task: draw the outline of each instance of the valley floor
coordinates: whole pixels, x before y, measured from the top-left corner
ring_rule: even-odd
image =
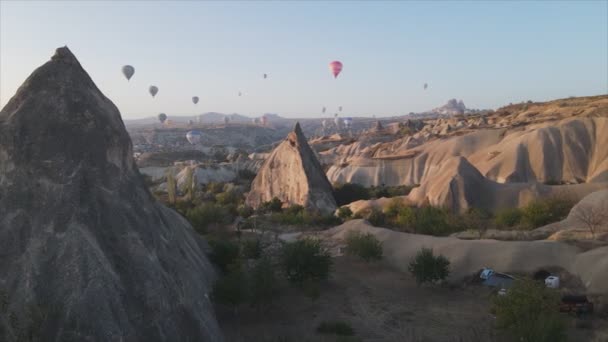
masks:
[[[335,257],[331,279],[323,284],[320,297],[314,302],[297,289],[284,287],[277,299],[267,310],[259,311],[246,307],[240,308],[238,314],[224,308],[217,308],[218,319],[227,341],[398,341],[463,341],[498,341],[492,328],[494,319],[490,312],[490,292],[485,288],[473,285],[461,288],[417,286],[412,276],[390,268],[384,263],[367,263],[351,257]],[[355,337],[348,339],[340,339],[334,335],[321,335],[315,332],[320,322],[337,320],[347,322],[355,330]],[[570,334],[573,341],[605,341],[598,335],[597,328],[602,327],[607,331],[608,322],[596,317],[592,323],[596,330],[574,328],[575,322],[573,317]]]

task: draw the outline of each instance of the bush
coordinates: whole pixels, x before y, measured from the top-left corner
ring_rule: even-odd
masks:
[[[246,219],[253,215],[254,211],[252,207],[244,204],[243,204],[237,207],[237,214],[242,217]]]
[[[213,194],[218,194],[224,191],[224,183],[220,182],[211,182],[206,185],[206,190],[209,192]]]
[[[216,202],[222,205],[230,205],[228,204],[238,205],[241,200],[241,196],[235,191],[225,191],[227,192],[222,192],[215,195],[215,198]]]
[[[450,263],[448,259],[442,255],[436,256],[433,253],[432,249],[426,248],[422,248],[416,255],[413,261],[409,265],[408,269],[414,276],[418,284],[422,284],[426,282],[432,282],[445,280],[449,274],[449,267]]]
[[[246,275],[242,270],[238,269],[233,271],[217,280],[213,287],[212,295],[212,299],[217,303],[230,306],[236,311],[239,306],[247,301],[249,297],[249,288]]]
[[[231,220],[231,214],[229,208],[220,206],[213,203],[205,203],[197,207],[187,210],[185,216],[199,234],[206,234],[210,225],[217,224],[224,224]]]
[[[568,214],[573,205],[573,202],[567,198],[554,196],[546,199],[539,199],[532,202],[522,209],[523,215],[523,222],[531,228],[537,228],[564,219]]]
[[[274,267],[269,258],[265,257],[260,259],[252,269],[249,277],[251,293],[251,304],[254,306],[261,307],[271,303],[274,298],[277,294],[278,288],[277,283],[278,285]]]
[[[361,185],[353,183],[346,183],[344,184],[334,184],[334,196],[338,206],[342,206],[353,202],[359,200],[367,200],[371,198],[369,193],[367,189]]]
[[[291,282],[300,286],[304,281],[311,280],[324,280],[328,278],[332,262],[331,257],[328,252],[323,248],[318,240],[305,239],[285,244],[282,249],[281,258],[281,262],[287,278]]]
[[[338,217],[344,220],[351,218],[352,214],[353,216],[352,210],[348,207],[340,207],[338,210]]]
[[[414,208],[410,207],[404,207],[400,208],[396,215],[395,222],[396,225],[402,228],[409,229],[413,229],[416,223],[416,212]]]
[[[210,261],[217,265],[223,272],[227,272],[236,265],[238,265],[238,261],[240,253],[240,249],[238,244],[229,240],[219,239],[214,240],[210,240],[209,243],[211,250],[209,257]]]
[[[508,208],[502,210],[498,212],[495,218],[495,224],[500,227],[513,227],[520,224],[522,220],[522,215],[523,217],[522,211],[518,208]]]
[[[260,209],[263,212],[281,212],[282,210],[282,202],[276,197],[274,197],[271,201],[265,202],[261,204]]]
[[[262,255],[263,249],[261,240],[256,238],[257,239],[247,239],[242,242],[242,254],[243,258],[248,259],[259,259]]]
[[[438,236],[444,236],[450,234],[453,230],[449,223],[449,215],[446,210],[429,206],[416,209],[415,221],[412,223],[415,233]]]
[[[386,222],[386,217],[384,213],[380,210],[374,207],[368,216],[367,219],[373,226],[384,226]]]
[[[370,233],[350,232],[346,238],[346,253],[350,255],[354,255],[359,257],[366,261],[378,260],[382,259],[383,252],[381,243],[375,236]]]
[[[320,323],[316,329],[317,333],[324,334],[332,334],[342,336],[354,336],[354,330],[349,323],[341,321],[325,321]]]
[[[557,291],[547,288],[543,284],[530,279],[517,280],[504,296],[495,296],[493,303],[493,312],[495,313],[497,326],[501,329],[513,340],[529,342],[567,341],[565,325],[559,314],[559,307],[560,299]]]

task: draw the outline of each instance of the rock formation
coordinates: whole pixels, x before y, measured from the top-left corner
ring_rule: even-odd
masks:
[[[34,71],[0,113],[0,257],[0,290],[7,300],[0,313],[0,341],[17,341],[25,333],[46,341],[222,341],[208,296],[214,272],[204,253],[205,244],[195,234],[191,226],[177,213],[156,202],[146,188],[133,160],[131,143],[118,110],[99,90],[68,48],[58,48],[50,61]]]
[[[298,204],[312,210],[320,211],[322,213],[331,213],[336,209],[336,205],[331,186],[320,164],[302,132],[298,122],[287,137],[271,154],[264,162],[252,184],[251,190],[247,197],[246,202],[253,207],[257,207],[264,202],[269,201],[274,197],[279,198],[286,205]]]

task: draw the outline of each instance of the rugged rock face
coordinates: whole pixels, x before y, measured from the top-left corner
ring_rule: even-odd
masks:
[[[323,213],[331,213],[336,209],[336,205],[331,186],[321,166],[314,153],[308,144],[299,124],[297,122],[293,131],[289,133],[287,137],[271,154],[264,162],[252,184],[251,190],[247,197],[247,203],[253,207],[257,207],[264,202],[269,201],[274,197],[278,197],[285,205],[298,204],[310,209],[319,211]]]
[[[7,298],[7,305],[0,308],[0,341],[17,341],[22,333],[33,334],[46,341],[222,341],[207,294],[214,274],[203,252],[204,243],[197,238],[191,227],[180,215],[155,202],[145,187],[132,157],[132,146],[117,108],[99,90],[68,48],[58,48],[50,61],[34,71],[0,113],[0,289]]]

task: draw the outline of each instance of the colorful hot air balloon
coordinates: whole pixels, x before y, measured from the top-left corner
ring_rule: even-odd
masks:
[[[123,75],[127,78],[128,82],[130,79],[134,74],[134,67],[130,65],[126,65],[122,67],[122,71]]]
[[[265,72],[263,75],[264,80],[265,79],[267,79],[267,75],[268,76]]]
[[[202,133],[199,131],[197,130],[193,130],[188,132],[187,131],[186,138],[190,144],[194,145],[199,143],[201,139]]]
[[[194,96],[193,98],[192,96],[192,101],[195,105],[196,104],[199,102],[199,98],[198,96]]]
[[[152,95],[153,99],[158,92],[158,87],[157,87],[153,85],[149,87],[149,93]]]
[[[428,84],[426,83],[424,83],[424,89],[426,90],[428,88]]]
[[[333,61],[329,63],[329,69],[332,74],[333,74],[334,78],[338,78],[337,77],[340,73],[342,70],[343,66],[341,62],[339,61]]]
[[[164,123],[167,119],[167,115],[164,113],[160,113],[158,116],[159,121],[162,123]]]
[[[348,118],[344,118],[344,120],[343,120],[346,127],[346,128],[350,128],[352,124],[352,118],[350,117],[346,117]]]

